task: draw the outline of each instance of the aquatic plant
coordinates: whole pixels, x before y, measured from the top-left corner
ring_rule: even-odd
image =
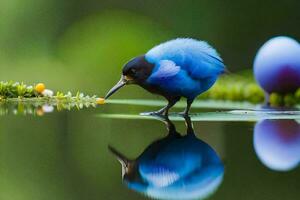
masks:
[[[55,108],[58,110],[70,110],[73,108],[81,109],[91,107],[96,107],[98,100],[101,104],[101,100],[95,95],[91,96],[78,92],[74,95],[70,92],[64,93],[57,90],[55,96],[53,91],[46,88],[44,84],[42,83],[27,86],[27,85],[23,83],[8,81],[10,82],[0,82],[0,115],[8,114],[10,111],[14,114],[34,114],[41,115],[47,112],[52,112]]]

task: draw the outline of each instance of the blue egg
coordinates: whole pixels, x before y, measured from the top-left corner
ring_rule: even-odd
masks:
[[[286,93],[293,92],[300,87],[300,44],[295,40],[291,38],[283,36],[279,36],[271,39],[264,44],[259,50],[255,58],[254,65],[254,75],[256,80],[263,89],[268,93],[276,92],[279,93]]]
[[[255,125],[253,142],[255,151],[260,161],[267,167],[272,170],[279,171],[288,171],[293,169],[297,167],[300,163],[300,125],[294,120],[262,120]]]

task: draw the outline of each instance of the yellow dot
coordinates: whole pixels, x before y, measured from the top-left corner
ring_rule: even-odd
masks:
[[[39,116],[43,116],[44,114],[44,112],[42,108],[38,108],[36,111],[36,114]]]
[[[38,93],[42,93],[45,89],[45,87],[46,89],[45,84],[41,83],[39,83],[35,86],[35,89]]]
[[[105,104],[105,99],[103,98],[98,98],[96,102],[97,102],[97,104],[101,105]]]

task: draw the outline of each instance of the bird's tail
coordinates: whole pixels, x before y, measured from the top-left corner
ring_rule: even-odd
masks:
[[[221,74],[222,77],[224,74],[224,78],[227,78],[225,77],[230,76],[231,79],[246,80],[250,79],[249,78],[249,77],[248,73],[250,73],[250,71],[248,72],[248,70],[243,73],[238,72],[234,72],[230,71],[226,68],[224,68],[224,70]]]
[[[221,74],[222,75],[229,75],[233,73],[227,69],[229,68],[227,68],[226,66]]]

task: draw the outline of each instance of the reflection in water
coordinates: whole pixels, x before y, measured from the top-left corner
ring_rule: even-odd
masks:
[[[20,100],[20,101],[17,100],[13,102],[0,102],[0,116],[5,115],[11,115],[9,114],[18,115],[36,115],[41,116],[47,113],[53,112],[54,108],[55,107],[51,105],[47,102],[24,101]]]
[[[254,148],[257,155],[263,164],[269,168],[276,171],[287,171],[291,170],[295,168],[299,165],[300,161],[300,125],[294,120],[263,120],[255,124],[254,135]]]
[[[123,180],[129,188],[144,194],[147,196],[158,199],[202,199],[207,197],[214,192],[218,188],[222,181],[224,172],[224,167],[216,152],[206,143],[196,138],[190,119],[186,118],[187,130],[187,134],[183,137],[177,132],[173,123],[167,119],[164,120],[168,128],[168,135],[164,138],[158,140],[149,145],[139,157],[133,160],[127,158],[112,147],[108,147],[114,155],[115,155],[122,165],[122,174]]]
[[[47,113],[50,113],[56,111],[68,110],[77,109],[77,110],[92,107],[96,107],[96,102],[94,101],[94,97],[92,97],[86,96],[88,97],[82,96],[84,97],[80,97],[77,99],[78,100],[74,99],[69,100],[56,98],[56,99],[21,99],[1,100],[0,98],[0,116],[13,114],[14,115],[33,115],[42,116]]]

